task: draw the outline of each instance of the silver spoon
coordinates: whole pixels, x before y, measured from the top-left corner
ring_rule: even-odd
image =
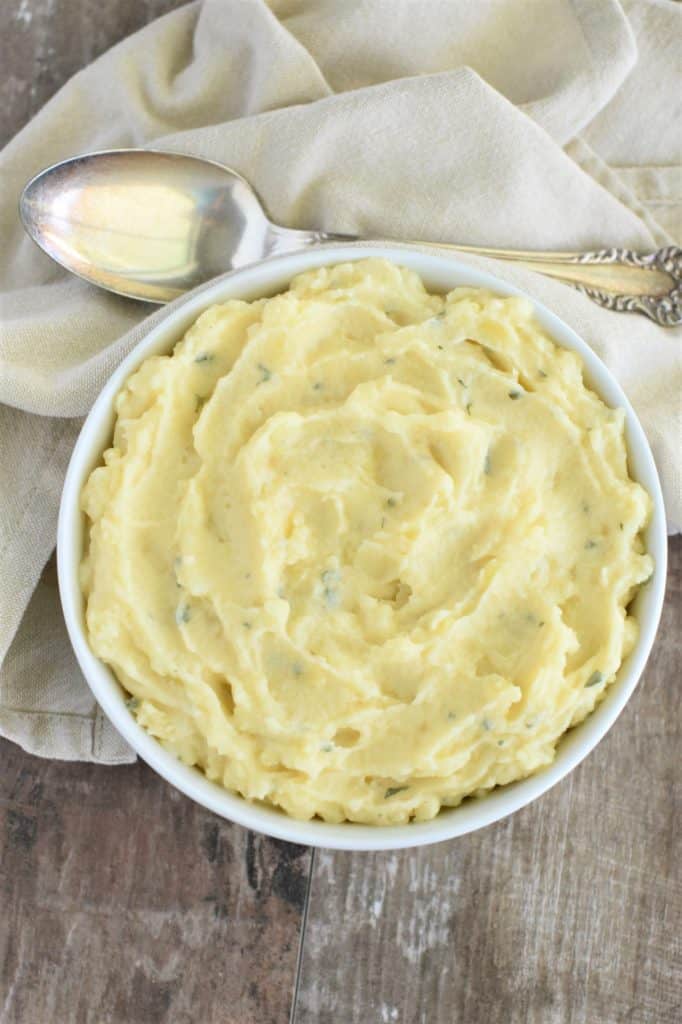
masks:
[[[119,294],[156,303],[168,302],[187,290],[218,275],[277,253],[288,252],[327,242],[359,240],[357,236],[285,228],[270,222],[255,191],[238,173],[218,163],[178,154],[133,149],[105,151],[76,157],[46,168],[25,186],[20,201],[20,215],[26,231],[44,251],[65,268],[92,283]],[[682,323],[682,248],[668,247],[649,254],[614,248],[585,253],[527,252],[424,242],[448,249],[508,260],[571,284],[608,310],[641,312],[665,327]]]

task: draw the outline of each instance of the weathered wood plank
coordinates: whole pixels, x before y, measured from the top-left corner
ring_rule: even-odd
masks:
[[[289,1018],[299,944],[299,930],[306,893],[310,853],[307,849],[260,837],[222,821],[175,792],[143,764],[116,768],[40,761],[4,740],[0,745],[0,905],[0,1021],[4,1024],[157,1024],[280,1024]]]
[[[117,42],[152,20],[184,4],[187,0],[116,0],[112,4],[95,0],[1,0],[0,9],[0,146],[4,145],[45,103],[67,79]]]
[[[657,645],[636,694],[607,738],[571,776],[532,806],[479,833],[420,851],[370,855],[318,852],[315,859],[297,999],[296,1024],[564,1024],[593,1021],[602,1024],[672,1024],[682,1019],[682,785],[680,777],[679,665],[682,659],[682,538],[672,541],[668,597]]]

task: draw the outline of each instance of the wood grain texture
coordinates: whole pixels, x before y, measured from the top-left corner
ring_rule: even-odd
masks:
[[[152,20],[184,4],[186,0],[74,0],[0,0],[0,146],[4,145],[47,101],[66,80],[116,43]]]
[[[174,791],[143,764],[115,768],[44,761],[30,756],[4,740],[0,745],[0,923],[0,1022],[7,1024],[278,1024],[289,1019],[299,945],[299,931],[307,887],[310,850],[258,836],[213,816]]]
[[[682,660],[682,538],[672,541],[668,594],[660,633],[647,669],[635,695],[605,740],[574,773],[535,803],[507,819],[476,834],[422,850],[370,855],[317,852],[314,865],[294,1024],[554,1024],[677,1024],[682,1018],[682,780],[680,774],[680,664]]]

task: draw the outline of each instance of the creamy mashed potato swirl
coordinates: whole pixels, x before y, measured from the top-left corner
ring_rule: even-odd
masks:
[[[653,567],[639,537],[650,511],[650,498],[627,474],[622,411],[609,409],[583,382],[580,358],[556,346],[538,326],[528,301],[460,287],[445,297],[429,294],[416,274],[385,261],[373,259],[305,272],[281,296],[253,302],[232,301],[207,309],[169,356],[148,358],[118,395],[113,444],[83,490],[89,542],[82,569],[90,644],[121,680],[138,721],[168,749],[232,791],[276,805],[294,817],[384,824],[427,819],[466,797],[528,775],[552,761],[558,739],[597,705],[635,639],[636,626],[626,607]]]

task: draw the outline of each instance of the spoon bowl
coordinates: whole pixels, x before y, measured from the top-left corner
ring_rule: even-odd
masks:
[[[272,224],[254,190],[236,171],[213,162],[179,154],[152,151],[118,150],[79,156],[45,169],[28,183],[20,199],[20,217],[29,235],[57,262],[82,278],[118,294],[164,304],[209,279],[281,251],[290,251],[311,243],[310,232],[291,231]],[[324,240],[318,232],[314,241]]]

